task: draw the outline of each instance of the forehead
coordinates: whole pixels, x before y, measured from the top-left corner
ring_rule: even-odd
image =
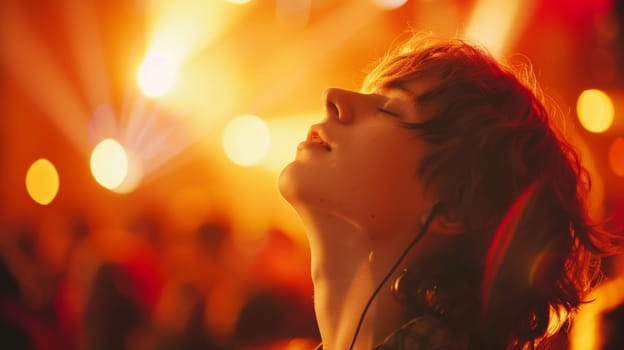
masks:
[[[393,79],[388,77],[380,76],[368,76],[365,80],[361,88],[362,93],[377,93],[382,92],[395,91],[416,100],[422,95],[440,83],[440,79],[436,76],[427,74],[412,77],[411,79],[406,77]]]

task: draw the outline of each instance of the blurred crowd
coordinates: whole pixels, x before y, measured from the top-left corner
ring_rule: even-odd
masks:
[[[264,229],[258,232],[241,232],[234,219],[225,214],[212,214],[184,223],[170,219],[171,214],[156,210],[128,216],[133,219],[103,225],[87,215],[48,214],[37,220],[16,221],[3,227],[0,236],[0,349],[67,350],[108,350],[113,349],[144,350],[202,349],[253,350],[294,350],[313,349],[320,341],[313,310],[313,291],[310,278],[309,253],[305,241],[290,233],[276,228]],[[570,332],[571,350],[622,350],[624,342],[624,257],[613,257],[604,261],[605,280],[590,298],[594,301],[583,308]]]
[[[150,213],[114,227],[97,227],[85,217],[68,218],[60,216],[46,218],[37,223],[26,221],[5,227],[0,238],[0,340],[2,349],[110,349],[311,349],[318,343],[319,337],[314,318],[307,248],[277,228],[251,235],[252,239],[241,239],[226,216],[206,218],[189,229],[171,229],[159,213]]]

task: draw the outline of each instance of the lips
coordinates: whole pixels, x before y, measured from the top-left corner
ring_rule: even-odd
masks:
[[[309,130],[306,141],[310,143],[315,143],[320,145],[324,147],[327,151],[331,151],[331,146],[327,138],[324,133],[319,127],[315,126],[314,126]]]

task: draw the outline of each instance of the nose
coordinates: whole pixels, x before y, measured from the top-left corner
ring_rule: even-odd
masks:
[[[323,98],[325,105],[325,109],[328,116],[337,120],[343,123],[349,123],[353,120],[354,114],[354,104],[355,92],[336,88],[327,88],[323,94]]]

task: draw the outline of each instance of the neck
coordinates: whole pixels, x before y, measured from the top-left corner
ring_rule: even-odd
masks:
[[[311,264],[314,287],[315,310],[324,350],[349,349],[361,316],[370,297],[394,264],[407,243],[396,239],[391,241],[387,237],[374,239],[381,236],[374,232],[369,232],[339,217],[324,215],[321,220],[316,216],[299,212],[306,226],[311,248]],[[358,334],[354,349],[371,349],[397,328],[407,321],[404,307],[395,300],[389,286],[401,272],[404,262],[388,280],[370,306]],[[406,236],[393,234],[394,237]]]

